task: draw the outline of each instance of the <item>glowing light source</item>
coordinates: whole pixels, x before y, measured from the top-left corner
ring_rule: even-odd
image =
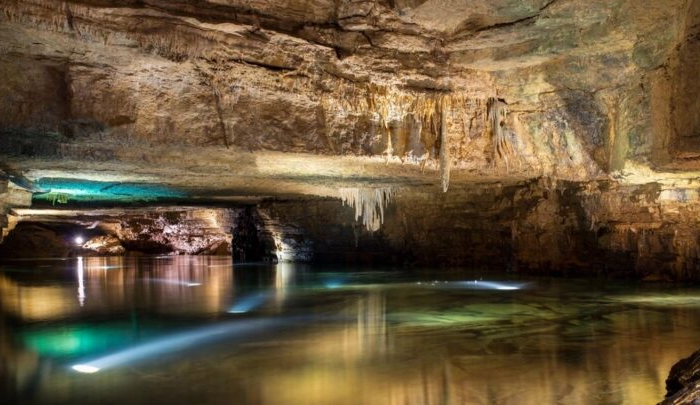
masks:
[[[72,368],[74,370],[83,373],[94,373],[100,370],[99,368],[92,366],[83,364],[73,365]]]
[[[74,238],[74,242],[78,245],[82,245],[84,242],[84,238],[81,236],[77,236]]]

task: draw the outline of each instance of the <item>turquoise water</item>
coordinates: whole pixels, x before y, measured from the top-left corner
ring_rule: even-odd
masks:
[[[233,266],[227,257],[183,257],[105,258],[5,262],[0,267],[0,379],[3,403],[153,403],[352,404],[655,404],[665,396],[664,381],[673,363],[700,348],[700,289],[599,281],[520,278],[512,274],[495,276],[464,270],[404,270],[356,268],[329,269],[290,264]]]

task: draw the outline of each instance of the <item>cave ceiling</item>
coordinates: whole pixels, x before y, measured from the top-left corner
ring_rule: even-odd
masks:
[[[530,178],[549,177],[583,182],[610,178],[631,183],[696,184],[695,133],[684,133],[685,122],[696,122],[692,101],[675,84],[697,72],[684,65],[692,52],[700,5],[687,0],[403,0],[369,1],[312,0],[110,1],[0,0],[0,149],[5,177],[23,177],[41,192],[118,202],[130,197],[228,199],[273,196],[338,196],[338,189],[350,187],[443,188],[477,182],[515,182]]]

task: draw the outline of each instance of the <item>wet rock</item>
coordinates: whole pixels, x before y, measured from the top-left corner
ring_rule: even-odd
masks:
[[[667,397],[664,401],[660,402],[660,405],[696,405],[700,404],[700,351],[699,351],[680,361],[673,366],[666,381]]]

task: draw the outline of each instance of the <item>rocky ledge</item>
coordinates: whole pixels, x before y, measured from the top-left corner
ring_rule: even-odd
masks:
[[[667,398],[658,405],[696,405],[700,404],[700,350],[680,361],[672,367],[670,374],[666,381],[667,393]]]

